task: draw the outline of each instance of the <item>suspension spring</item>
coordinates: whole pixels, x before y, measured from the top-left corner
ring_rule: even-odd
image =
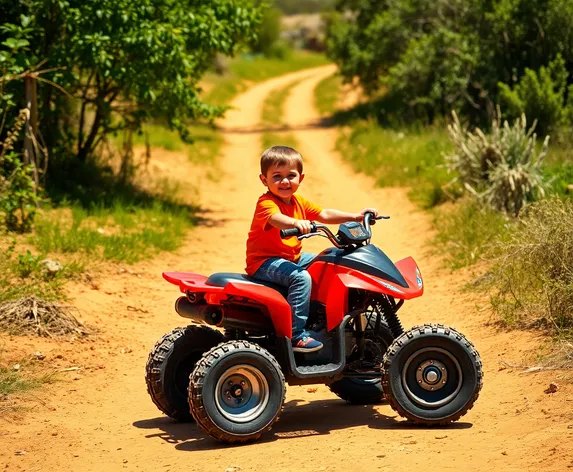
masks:
[[[387,299],[383,303],[383,312],[385,320],[391,330],[392,334],[395,339],[399,337],[404,331],[403,327],[396,313],[395,303]]]

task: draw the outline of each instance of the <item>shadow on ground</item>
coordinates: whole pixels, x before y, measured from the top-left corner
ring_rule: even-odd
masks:
[[[358,426],[367,426],[372,429],[387,430],[397,430],[424,429],[395,416],[390,416],[380,413],[372,405],[365,406],[351,405],[335,399],[323,400],[307,403],[295,399],[286,403],[281,417],[270,432],[266,433],[259,442],[265,443],[286,439],[313,436],[328,435],[331,431],[342,430]],[[176,449],[183,451],[214,450],[239,447],[243,445],[227,445],[218,442],[209,437],[194,423],[178,423],[166,417],[161,417],[152,419],[136,421],[132,424],[139,429],[161,430],[145,436],[149,439],[157,438],[174,445]],[[446,426],[432,428],[451,430],[472,428],[472,423],[459,422]]]

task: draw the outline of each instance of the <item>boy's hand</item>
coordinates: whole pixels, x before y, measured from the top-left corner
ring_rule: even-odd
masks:
[[[310,221],[306,220],[296,220],[293,224],[293,226],[299,230],[301,234],[307,234],[312,230],[312,226]]]
[[[356,221],[361,222],[363,221],[365,213],[367,213],[369,212],[374,214],[374,216],[378,216],[378,212],[377,209],[373,208],[364,208],[358,215],[357,214]]]

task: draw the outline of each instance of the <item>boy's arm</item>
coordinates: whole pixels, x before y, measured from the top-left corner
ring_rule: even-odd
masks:
[[[364,208],[361,212],[357,213],[350,213],[341,211],[334,209],[323,209],[320,213],[317,219],[319,222],[327,224],[337,224],[344,223],[349,221],[353,221],[362,222],[365,212],[372,212],[377,216],[378,213],[376,209],[372,208]]]
[[[290,217],[283,214],[279,212],[275,213],[268,219],[268,223],[272,226],[276,228],[281,229],[298,228],[302,234],[308,234],[311,230],[311,222],[307,220],[301,220]]]

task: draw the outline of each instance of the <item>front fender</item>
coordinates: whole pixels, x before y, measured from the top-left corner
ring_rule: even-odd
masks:
[[[348,295],[350,289],[358,289],[376,293],[382,293],[398,299],[410,299],[422,295],[423,291],[423,286],[420,272],[413,258],[409,257],[396,263],[396,266],[400,271],[408,283],[409,287],[405,288],[391,283],[379,278],[350,269],[344,272],[340,272],[333,276],[330,282],[329,289],[329,294],[326,300],[327,322],[327,328],[329,331],[335,328],[342,320],[348,310]]]

